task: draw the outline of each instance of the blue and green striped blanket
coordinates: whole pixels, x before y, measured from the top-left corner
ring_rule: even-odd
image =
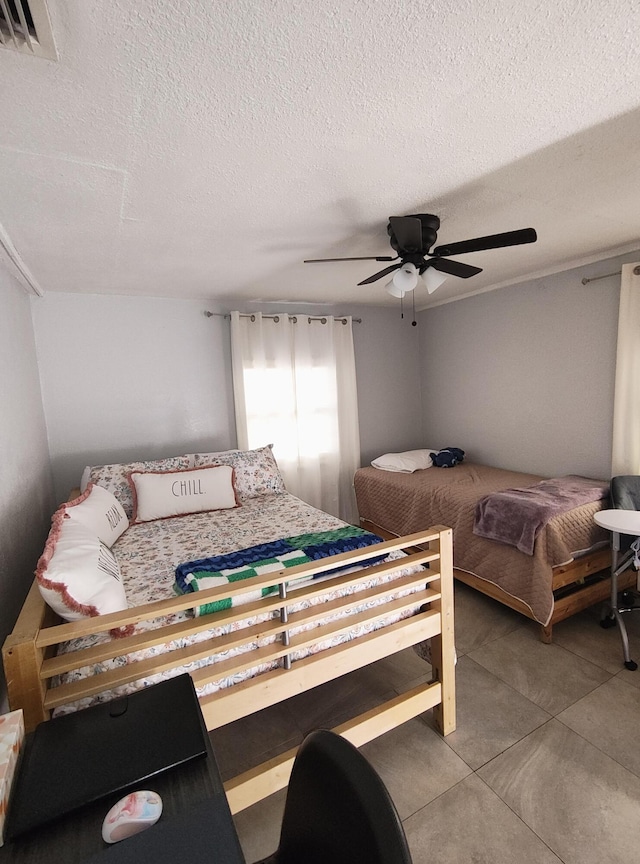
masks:
[[[342,528],[327,531],[310,533],[289,537],[221,555],[184,563],[177,567],[174,589],[177,594],[196,592],[296,566],[336,554],[353,550],[382,542],[382,538],[355,526],[348,525]],[[277,585],[233,597],[214,601],[194,608],[194,615],[203,615],[252,601],[271,594],[279,589]],[[366,560],[368,565],[384,560],[385,555]],[[338,574],[343,567],[330,571]],[[326,574],[318,573],[314,578]]]

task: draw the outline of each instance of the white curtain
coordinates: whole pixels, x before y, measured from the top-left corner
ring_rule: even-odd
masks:
[[[615,383],[612,460],[612,476],[624,474],[640,474],[640,264],[624,264],[622,268]]]
[[[283,314],[269,316],[256,313],[250,316],[231,312],[231,337],[235,404],[238,444],[239,449],[252,449],[271,443],[288,491],[305,501],[348,522],[357,523],[357,514],[353,489],[353,476],[360,463],[360,451],[355,364],[351,318],[337,319],[327,315],[321,319]]]

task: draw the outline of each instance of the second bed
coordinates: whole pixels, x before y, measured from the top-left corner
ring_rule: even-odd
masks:
[[[533,486],[543,477],[465,462],[446,469],[433,468],[404,473],[381,470],[373,467],[360,468],[355,475],[355,490],[362,527],[387,537],[408,534],[430,524],[443,524],[452,528],[454,536],[454,577],[540,623],[542,641],[551,642],[554,624],[595,603],[608,599],[610,590],[608,533],[594,523],[593,514],[609,505],[607,498],[579,506],[550,520],[536,538],[533,555],[525,554],[513,546],[476,536],[473,531],[476,502],[482,497],[509,488]]]

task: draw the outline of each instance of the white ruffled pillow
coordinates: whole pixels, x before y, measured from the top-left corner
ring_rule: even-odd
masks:
[[[70,502],[63,504],[62,508],[70,519],[83,525],[98,537],[100,541],[110,548],[129,526],[129,521],[122,506],[112,493],[101,487],[90,483],[83,494]]]
[[[53,517],[51,530],[43,553],[37,565],[36,578],[40,592],[46,603],[66,621],[72,621],[127,609],[127,602],[118,564],[111,550],[90,530],[78,521],[66,517],[64,508],[60,508]]]
[[[234,468],[229,465],[219,465],[173,472],[132,472],[129,476],[134,502],[133,522],[146,522],[160,519],[209,511],[234,508],[239,506],[234,485]]]
[[[429,468],[433,465],[430,455],[431,452],[438,452],[438,448],[431,448],[408,451],[397,453],[387,453],[377,458],[371,462],[372,466],[379,469],[393,472],[408,473]]]

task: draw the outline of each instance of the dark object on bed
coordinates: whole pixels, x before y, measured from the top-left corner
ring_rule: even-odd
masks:
[[[28,742],[8,817],[8,835],[11,839],[112,793],[120,791],[194,758],[207,756],[205,729],[193,681],[187,673],[138,691],[124,698],[104,703],[40,724]]]
[[[451,447],[441,449],[437,452],[431,452],[430,457],[435,467],[452,467],[464,460],[464,451],[459,448]]]
[[[402,824],[394,804],[383,782],[365,757],[345,738],[326,730],[317,730],[306,737],[296,756],[288,788],[278,851],[259,864],[327,864],[353,864],[358,861],[374,864],[411,864],[411,858]]]

